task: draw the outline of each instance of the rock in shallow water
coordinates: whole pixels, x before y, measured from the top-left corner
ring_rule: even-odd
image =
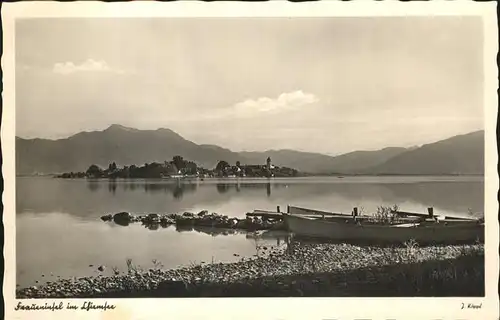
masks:
[[[133,216],[128,212],[121,212],[114,214],[113,217],[114,222],[118,223],[119,222],[130,222],[133,220]]]
[[[203,217],[208,214],[208,211],[207,210],[203,210],[198,213],[198,217]]]
[[[101,219],[104,221],[109,221],[113,219],[113,216],[110,214],[105,215],[101,216]]]
[[[155,223],[159,223],[161,219],[160,220],[160,216],[156,213],[150,213],[145,217],[144,222]]]

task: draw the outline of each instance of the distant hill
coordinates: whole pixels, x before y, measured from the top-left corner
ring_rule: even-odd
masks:
[[[245,158],[255,162],[265,157],[270,156],[274,164],[285,166],[297,169],[302,172],[307,172],[328,174],[337,173],[349,174],[356,173],[364,169],[381,164],[389,159],[406,151],[406,148],[385,148],[385,149],[374,151],[356,151],[334,157],[315,153],[300,152],[291,150],[272,150],[264,152],[245,152],[239,153]]]
[[[132,165],[143,165],[147,163],[170,160],[177,154],[206,168],[214,168],[219,160],[224,160],[231,164],[239,161],[243,164],[263,164],[269,155],[274,165],[290,167],[306,173],[317,174],[448,174],[452,173],[479,174],[483,172],[484,146],[484,132],[477,132],[444,140],[436,143],[408,149],[402,148],[387,148],[375,151],[357,151],[334,157],[316,153],[301,152],[292,150],[271,150],[264,152],[243,152],[239,153],[214,145],[200,145],[185,139],[170,129],[140,130],[119,125],[113,125],[102,131],[82,132],[65,139],[53,140],[16,138],[16,174],[23,175],[38,173],[58,173],[74,171],[85,171],[92,163],[106,168],[110,162],[116,162],[117,166]]]
[[[460,135],[433,143],[424,145],[418,148],[399,154],[383,163],[364,170],[364,172],[372,174],[427,174],[431,175],[450,174],[484,174],[484,131],[478,131],[467,134]]]
[[[180,155],[187,159],[209,168],[214,167],[219,160],[224,160],[233,163],[240,159],[238,153],[217,146],[205,145],[199,145],[185,139],[170,129],[146,130],[138,130],[117,125],[113,125],[104,131],[82,132],[65,139],[53,140],[35,139],[31,140],[16,138],[16,174],[49,173],[57,173],[73,171],[85,171],[92,164],[96,164],[102,167],[107,167],[109,163],[114,161],[118,166],[129,165],[142,165],[146,163],[169,161],[176,155]]]

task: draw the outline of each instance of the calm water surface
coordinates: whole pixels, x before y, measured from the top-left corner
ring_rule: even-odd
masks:
[[[287,204],[329,211],[350,212],[354,206],[363,207],[366,212],[374,212],[378,206],[398,204],[401,210],[426,212],[426,208],[432,206],[437,213],[459,216],[468,216],[470,211],[482,213],[484,205],[484,182],[482,177],[356,177],[334,178],[253,179],[197,180],[180,182],[161,180],[119,180],[112,182],[105,180],[66,180],[43,177],[18,177],[16,181],[16,229],[17,283],[22,287],[57,279],[98,274],[97,267],[104,264],[107,268],[103,274],[112,274],[112,266],[125,271],[127,258],[144,268],[154,267],[154,259],[167,268],[202,262],[225,262],[238,260],[240,256],[250,256],[256,254],[256,245],[273,246],[284,245],[286,235],[278,233],[264,238],[245,233],[224,234],[207,229],[182,233],[173,226],[150,231],[138,223],[125,227],[99,220],[103,214],[127,211],[137,214],[151,212],[166,213],[207,210],[230,216],[244,217],[245,213],[257,209],[275,210],[277,204],[286,209]]]

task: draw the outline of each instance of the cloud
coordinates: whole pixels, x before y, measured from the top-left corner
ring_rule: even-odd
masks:
[[[98,60],[88,59],[80,64],[74,64],[73,62],[55,63],[53,67],[53,72],[60,74],[70,74],[78,72],[107,72],[122,73],[122,71],[116,69],[112,69],[105,61],[101,60],[97,61]]]
[[[280,94],[277,98],[261,97],[257,99],[249,99],[238,103],[229,108],[215,114],[212,114],[212,117],[226,117],[230,116],[235,117],[250,117],[254,116],[276,114],[282,112],[296,110],[307,105],[310,105],[319,101],[319,100],[315,95],[298,90],[293,92],[285,93]]]
[[[296,91],[294,92],[286,93],[282,93],[277,99],[273,99],[266,97],[262,97],[256,100],[247,100],[243,102],[239,103],[235,105],[235,109],[243,111],[248,110],[262,112],[268,112],[277,111],[285,109],[291,109],[316,102],[317,98],[312,94],[307,94],[300,91]]]

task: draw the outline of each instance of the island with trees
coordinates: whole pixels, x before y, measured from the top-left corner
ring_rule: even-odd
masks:
[[[58,178],[67,178],[71,179],[76,178],[111,178],[146,178],[150,179],[161,178],[203,178],[242,177],[296,177],[302,175],[296,169],[285,167],[273,166],[269,157],[268,157],[265,164],[241,164],[239,160],[233,165],[223,160],[219,161],[214,169],[207,169],[197,165],[195,162],[187,160],[178,155],[173,157],[171,161],[146,163],[142,166],[133,165],[120,167],[114,162],[110,163],[108,168],[102,168],[95,164],[90,165],[85,172],[73,172],[65,173],[55,176]]]

